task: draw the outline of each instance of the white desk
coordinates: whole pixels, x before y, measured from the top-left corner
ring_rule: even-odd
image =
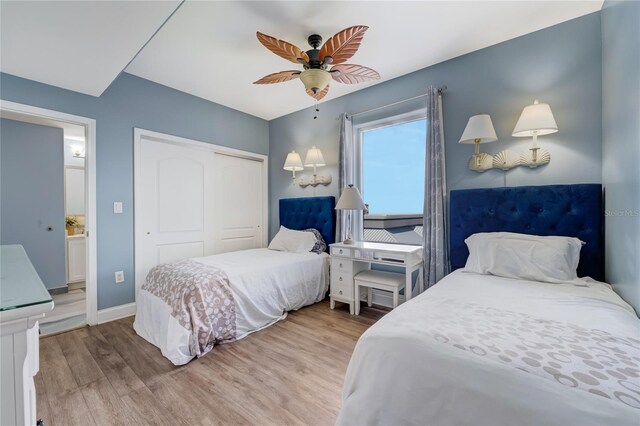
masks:
[[[405,301],[412,298],[412,275],[414,271],[418,270],[418,293],[422,292],[424,288],[422,246],[367,242],[357,242],[353,244],[335,243],[330,246],[331,262],[330,301],[331,309],[335,308],[335,300],[350,304],[350,311],[353,315],[355,308],[355,303],[359,303],[359,295],[355,295],[354,286],[354,276],[361,271],[370,269],[371,264],[390,265],[405,268]]]
[[[0,365],[2,379],[0,385],[0,425],[27,425],[32,426],[36,424],[36,397],[33,377],[39,370],[39,333],[38,320],[53,309],[53,301],[28,258],[22,245],[1,245],[0,256]]]

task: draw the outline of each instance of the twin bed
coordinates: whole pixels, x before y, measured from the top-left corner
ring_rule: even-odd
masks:
[[[353,425],[375,424],[500,425],[522,424],[599,425],[639,424],[640,417],[640,323],[633,309],[615,294],[604,279],[602,186],[598,185],[558,185],[452,191],[450,199],[450,238],[452,273],[421,295],[393,310],[364,333],[356,346],[346,374],[338,424]],[[182,266],[192,277],[194,269],[222,284],[201,295],[187,283],[180,293],[192,299],[187,310],[175,312],[169,296],[158,297],[175,286],[175,277],[166,276],[161,267],[156,270],[157,292],[140,291],[135,326],[136,332],[161,349],[163,354],[177,365],[210,351],[212,342],[234,341],[286,317],[286,312],[324,299],[329,271],[326,253],[291,253],[260,249],[185,260]],[[498,232],[546,236],[574,237],[584,242],[575,261],[579,278],[544,282],[529,278],[500,276],[474,271],[467,262],[470,257],[467,245],[472,235],[493,235]],[[292,229],[317,228],[328,245],[334,241],[334,197],[280,200],[280,224]],[[525,262],[537,252],[508,253]],[[533,265],[543,271],[551,265]]]
[[[159,348],[164,356],[176,365],[185,364],[195,357],[206,355],[215,344],[235,341],[285,318],[288,311],[321,301],[325,297],[329,280],[329,257],[327,253],[295,253],[264,248],[233,252],[185,260],[155,267],[150,271],[144,286],[137,295],[137,312],[133,328],[138,334]],[[280,224],[291,230],[317,229],[327,245],[333,243],[335,230],[335,197],[310,197],[280,200]]]
[[[632,308],[613,292],[608,284],[589,279],[564,283],[552,283],[475,273],[464,269],[470,254],[464,241],[473,234],[495,232],[576,237],[585,243],[580,252],[578,276],[603,280],[603,225],[602,190],[600,185],[557,185],[545,186],[452,191],[450,199],[450,233],[452,273],[422,294],[389,313],[362,335],[354,351],[345,379],[342,409],[337,423],[346,425],[403,424],[455,425],[467,424],[488,425],[623,425],[640,423],[640,323]],[[522,258],[535,255],[533,251]]]

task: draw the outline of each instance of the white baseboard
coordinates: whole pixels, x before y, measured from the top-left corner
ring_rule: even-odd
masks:
[[[107,322],[112,321],[130,316],[135,315],[136,311],[136,302],[122,305],[100,310],[98,312],[98,324],[102,324]]]

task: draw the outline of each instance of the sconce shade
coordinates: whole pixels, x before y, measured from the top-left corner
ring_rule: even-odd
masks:
[[[358,189],[353,186],[354,185],[350,185],[344,189],[335,207],[336,210],[365,210],[365,204]]]
[[[306,156],[304,164],[305,167],[316,167],[325,166],[326,164],[322,154],[321,150],[314,146],[308,150]]]
[[[513,137],[530,137],[534,135],[534,133],[540,136],[558,132],[558,128],[549,104],[545,103],[540,103],[535,99],[534,104],[526,106],[523,110],[520,117],[517,122],[512,134]]]
[[[299,76],[304,85],[306,90],[311,91],[315,93],[322,91],[329,83],[331,79],[331,75],[327,71],[319,69],[309,69],[302,72]]]
[[[467,144],[472,144],[479,140],[479,143],[487,143],[497,141],[497,137],[491,118],[488,114],[480,114],[470,117],[463,133],[458,143]]]
[[[301,159],[300,155],[294,151],[287,154],[285,163],[283,169],[287,171],[300,171],[304,170]]]

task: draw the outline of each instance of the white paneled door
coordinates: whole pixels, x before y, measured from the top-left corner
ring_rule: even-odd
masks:
[[[215,236],[214,251],[218,253],[264,247],[262,224],[263,220],[265,200],[264,182],[262,178],[264,163],[260,161],[217,153],[215,157],[214,175],[215,189]]]
[[[265,246],[266,206],[266,156],[244,152],[158,133],[137,129],[135,143],[135,250],[136,290],[141,287],[150,269],[156,265],[182,259]]]
[[[142,284],[149,270],[159,264],[187,258],[213,254],[214,213],[213,176],[214,153],[191,147],[185,147],[174,144],[142,139],[140,149],[139,176],[140,180],[136,197],[137,216],[140,220],[136,222],[137,234],[142,240],[135,243],[141,245],[136,267],[136,282],[138,286]]]

